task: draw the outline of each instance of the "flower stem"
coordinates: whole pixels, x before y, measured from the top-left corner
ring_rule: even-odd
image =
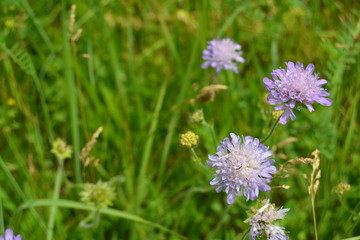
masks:
[[[190,147],[192,148],[190,148],[191,152],[198,163],[199,161],[200,163],[200,160],[197,155],[194,149],[195,148]]]
[[[263,143],[270,138],[273,133],[279,122],[280,117],[276,119],[271,127],[271,128],[267,136],[264,137],[261,141],[261,143]]]
[[[55,201],[59,199],[60,191],[61,184],[64,166],[64,159],[59,159],[59,165],[57,170],[57,174],[56,176],[54,189],[53,198],[51,198]],[[51,206],[50,214],[48,223],[47,240],[52,240],[53,238],[53,231],[55,220],[56,213],[57,207],[58,206],[55,205]]]
[[[250,233],[250,228],[248,228],[244,233],[242,237],[242,240],[244,240],[247,235],[248,237],[249,231]]]
[[[212,126],[207,122],[205,120],[201,123],[209,129],[212,136],[213,141],[215,146],[217,146],[217,143],[215,133],[213,126]]]
[[[318,240],[317,226],[316,222],[315,207],[315,196],[311,196],[312,209],[313,217],[314,226],[315,240]]]

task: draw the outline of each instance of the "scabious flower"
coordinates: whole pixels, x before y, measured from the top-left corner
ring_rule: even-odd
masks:
[[[286,240],[290,238],[286,234],[284,227],[277,226],[272,224],[275,221],[279,219],[284,219],[285,215],[290,209],[286,208],[287,209],[281,208],[275,208],[275,204],[270,204],[268,198],[264,205],[259,209],[255,213],[250,219],[251,230],[250,231],[250,240],[256,239],[256,237],[265,233],[268,240]]]
[[[241,57],[242,53],[240,45],[228,38],[223,39],[216,39],[208,42],[207,49],[203,51],[202,59],[206,61],[202,64],[202,68],[206,68],[211,67],[215,69],[218,75],[221,69],[231,70],[236,73],[238,73],[238,70],[236,62],[245,62],[244,57]]]
[[[276,173],[276,168],[272,165],[275,161],[271,158],[272,152],[265,145],[260,143],[259,139],[248,136],[242,139],[234,133],[230,133],[231,139],[227,138],[224,139],[217,148],[217,156],[213,155],[208,155],[209,161],[207,161],[207,165],[215,169],[216,169],[215,177],[210,183],[212,185],[216,185],[216,192],[220,192],[223,191],[228,194],[227,199],[227,204],[232,204],[234,201],[236,196],[244,195],[247,199],[253,200],[258,197],[259,191],[268,191],[272,188],[266,184],[272,180],[272,174]]]
[[[4,234],[5,235],[0,235],[0,240],[22,240],[22,236],[21,235],[17,235],[15,236],[12,229],[6,229],[6,230]]]
[[[328,82],[324,79],[319,79],[318,74],[313,74],[315,67],[313,64],[309,64],[304,70],[303,64],[299,63],[287,62],[287,70],[281,68],[272,71],[271,75],[274,80],[274,82],[268,78],[264,78],[265,87],[270,93],[268,96],[268,103],[275,105],[284,104],[273,108],[276,110],[283,110],[284,112],[280,118],[280,123],[286,124],[289,116],[293,121],[296,117],[292,110],[296,105],[296,103],[301,103],[305,105],[310,112],[315,111],[312,105],[315,101],[324,106],[330,106],[333,102],[326,97],[330,95],[322,86]]]

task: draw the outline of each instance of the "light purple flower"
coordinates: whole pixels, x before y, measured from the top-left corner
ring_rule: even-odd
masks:
[[[270,93],[268,96],[268,102],[272,105],[281,105],[274,108],[276,110],[284,110],[284,112],[280,118],[280,123],[286,124],[289,116],[293,121],[296,117],[292,110],[296,105],[296,103],[301,103],[305,105],[310,112],[315,111],[312,105],[315,101],[324,106],[330,106],[333,102],[327,98],[330,94],[322,86],[328,82],[324,79],[319,79],[318,74],[313,74],[315,67],[313,64],[309,64],[304,70],[303,64],[299,63],[287,62],[287,71],[281,68],[272,71],[271,75],[274,80],[274,82],[268,78],[264,78],[265,87]]]
[[[203,51],[202,59],[206,61],[202,64],[202,68],[206,68],[211,67],[215,69],[217,74],[219,74],[220,70],[223,69],[227,70],[231,70],[236,73],[238,73],[238,70],[236,62],[245,62],[244,57],[241,57],[242,53],[240,45],[228,38],[223,39],[216,39],[208,42],[207,49]]]
[[[268,199],[263,206],[259,209],[256,212],[250,219],[250,223],[251,227],[250,232],[250,240],[256,239],[256,237],[265,233],[268,240],[286,240],[290,238],[286,234],[284,227],[277,226],[272,224],[275,221],[279,219],[284,219],[285,215],[291,209],[285,208],[287,209],[279,208],[281,209],[275,208],[275,204],[270,204]]]
[[[213,155],[208,155],[209,161],[206,162],[208,166],[216,169],[215,178],[209,183],[212,185],[216,185],[216,192],[221,192],[223,191],[228,194],[227,199],[227,204],[232,204],[234,201],[236,196],[244,195],[247,199],[253,200],[257,198],[260,191],[268,191],[272,188],[267,185],[271,180],[272,176],[276,171],[276,168],[272,165],[275,161],[271,158],[272,152],[265,145],[260,143],[259,139],[248,136],[242,139],[234,133],[230,133],[231,139],[227,138],[224,139],[217,148],[217,156]]]
[[[12,229],[6,229],[5,233],[3,234],[5,235],[0,235],[0,240],[22,240],[22,239],[21,235],[17,235],[15,236]]]

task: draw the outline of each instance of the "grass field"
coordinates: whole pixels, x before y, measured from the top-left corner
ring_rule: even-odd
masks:
[[[0,235],[9,227],[26,239],[220,239],[248,239],[247,213],[256,201],[246,201],[246,197],[237,197],[234,204],[228,206],[225,193],[217,193],[209,183],[215,171],[205,164],[208,154],[215,154],[217,145],[232,132],[239,135],[263,138],[270,130],[273,106],[267,103],[263,78],[268,77],[273,69],[284,68],[287,61],[315,64],[315,72],[328,81],[326,87],[334,104],[328,108],[314,103],[315,111],[310,113],[305,107],[295,111],[297,118],[286,125],[278,125],[273,134],[265,144],[273,149],[277,168],[288,160],[298,157],[310,157],[315,148],[319,150],[321,175],[315,205],[318,239],[360,239],[360,133],[359,129],[360,75],[360,2],[347,0],[291,1],[257,0],[179,0],[175,1],[137,0],[38,1],[24,0],[1,0],[0,5],[0,183]],[[271,191],[260,194],[260,198],[270,198],[272,202],[290,210],[280,224],[285,227],[291,239],[315,239],[313,215],[307,180],[302,176],[311,174],[312,166],[299,164],[288,170],[286,178],[274,177]],[[218,76],[212,68],[202,69],[202,53],[209,41],[218,37],[232,39],[241,45],[245,62],[239,64],[239,74],[222,70]],[[79,201],[84,183],[95,183],[101,181],[110,183],[115,193],[113,204],[107,208],[96,208]],[[214,83],[226,85],[228,90],[218,91],[213,102],[201,102],[196,99],[202,88]],[[72,147],[72,155],[64,161],[51,152],[53,142],[59,137]],[[190,130],[199,135],[198,145],[193,149],[198,157],[198,162],[190,149],[180,146],[179,135]],[[103,128],[87,157],[91,164],[85,166],[82,150],[99,127]],[[199,109],[203,110],[206,123],[194,123],[189,120],[191,115]],[[342,194],[335,192],[337,185],[342,182],[351,184],[350,190]],[[287,184],[290,189],[276,188]]]

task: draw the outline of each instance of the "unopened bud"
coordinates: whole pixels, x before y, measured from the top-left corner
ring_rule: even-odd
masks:
[[[66,145],[66,144],[62,139],[58,138],[53,142],[51,152],[52,153],[59,159],[65,159],[70,158],[72,154],[72,150],[71,146]]]
[[[190,122],[193,123],[198,123],[204,121],[204,114],[202,109],[198,109],[200,110],[196,110],[190,117]]]
[[[349,191],[351,187],[351,185],[347,183],[342,182],[340,183],[336,186],[336,190],[335,190],[338,194],[343,195],[344,193]]]
[[[196,146],[198,142],[199,136],[194,133],[190,131],[189,131],[185,133],[180,135],[180,144],[185,147],[192,147]]]

